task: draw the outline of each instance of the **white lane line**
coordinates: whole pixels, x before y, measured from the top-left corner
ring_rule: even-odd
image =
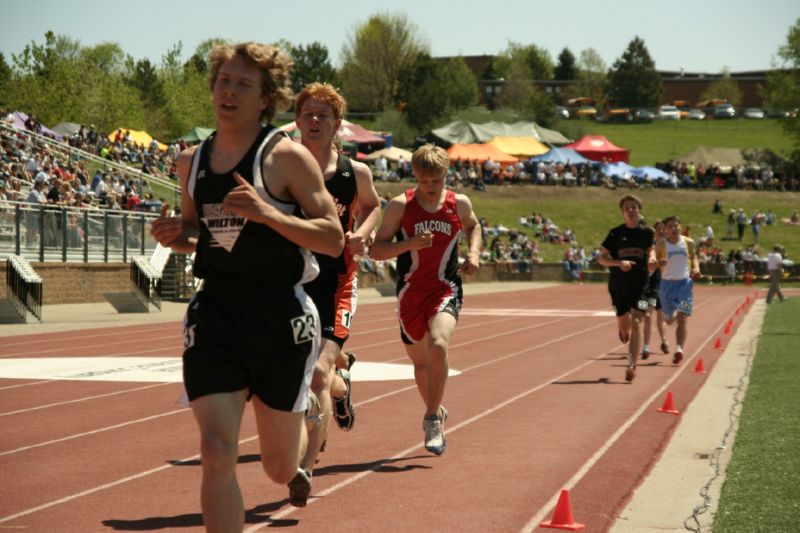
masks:
[[[112,346],[116,346],[142,342],[142,337],[135,339],[97,344],[85,346],[82,346],[81,349],[91,349]],[[147,337],[146,341],[150,342],[166,340],[175,340],[180,338],[177,333],[168,336],[156,337]],[[4,354],[0,357],[5,358],[10,358],[18,356],[25,356],[30,355],[30,351],[24,351],[10,354]],[[63,345],[57,348],[48,350],[36,351],[36,355],[64,351],[64,346]],[[154,350],[149,350],[139,353],[147,353]]]
[[[0,457],[28,450],[63,442],[91,435],[113,430],[140,423],[151,421],[159,418],[176,414],[188,412],[188,408],[184,408],[134,420],[81,433],[75,434],[60,438],[38,443],[0,452]]]
[[[562,489],[571,490],[591,469],[647,409],[651,407],[652,402],[661,396],[664,392],[683,372],[685,368],[690,368],[690,364],[695,358],[703,347],[707,345],[715,335],[719,334],[719,328],[713,331],[698,346],[691,357],[683,362],[681,370],[675,373],[644,402],[640,406],[578,470],[551,498],[530,520],[520,531],[526,533],[533,532],[546,517],[548,512],[555,507]],[[719,296],[707,301],[695,308],[701,308],[719,298]]]
[[[77,499],[81,497],[137,479],[172,467],[175,465],[169,464],[117,480],[113,482],[96,487],[55,500],[5,517],[0,518],[0,523],[2,523],[64,503]],[[352,482],[363,477],[374,470],[371,470],[351,477],[357,478],[350,482],[346,479],[336,485],[326,490],[323,494],[327,495]],[[420,443],[394,456],[392,460],[407,455],[420,448]],[[256,440],[259,436],[255,435],[238,441],[240,446],[246,443]],[[141,421],[177,413],[185,410],[185,409],[175,411],[139,420]],[[459,346],[463,346],[467,344],[482,342],[486,338],[482,338],[460,344]],[[195,460],[199,458],[198,454],[182,461]],[[68,440],[75,437],[71,436],[63,439],[58,439],[58,441]],[[410,390],[417,387],[406,387],[400,390]],[[587,328],[586,332],[597,328],[601,326],[596,326],[591,328]],[[595,361],[591,360],[581,365],[582,367]],[[463,427],[463,423],[453,427],[456,428]],[[545,386],[550,382],[544,382],[539,387]],[[555,379],[558,379],[569,374],[568,372]],[[287,514],[295,510],[293,509],[287,509]],[[97,431],[81,434],[86,435],[97,432]],[[491,362],[485,362],[480,366],[484,366]],[[500,360],[507,358],[504,355]],[[260,526],[270,525],[265,523]],[[134,423],[139,421],[132,421],[129,423]],[[123,424],[118,427],[120,427],[129,424]],[[371,399],[361,403],[366,403]],[[314,502],[311,499],[309,503]],[[561,320],[553,322],[560,322]]]
[[[98,338],[105,339],[109,336],[109,331],[104,331],[88,334],[77,334],[74,336],[60,336],[56,339],[50,338],[42,338],[38,335],[34,338],[19,342],[5,342],[3,347],[33,346],[39,344],[49,344],[57,341],[63,344],[69,342]],[[140,337],[145,334],[151,334],[152,332],[171,331],[177,329],[175,325],[181,323],[178,321],[173,321],[170,326],[160,324],[156,327],[140,329],[133,331],[126,331],[125,334],[134,334]],[[133,325],[107,325],[103,329],[132,328],[137,327]],[[55,336],[63,332],[45,333],[45,335]],[[23,334],[26,336],[36,334]]]
[[[455,432],[464,427],[484,418],[513,403],[577,371],[599,361],[591,357],[590,359],[517,395],[502,402],[448,429],[448,433]],[[307,505],[311,505],[320,498],[324,497],[359,480],[376,471],[383,466],[388,463],[404,457],[422,448],[424,444],[417,444],[381,461],[369,469],[349,477],[321,492],[315,497],[308,500]],[[495,359],[488,363],[482,363],[469,368],[470,371],[491,363],[498,362],[540,348],[549,344],[576,336],[592,330],[607,327],[607,324],[600,324],[533,347],[527,348]],[[273,522],[294,513],[298,508],[288,507],[269,517],[269,521],[256,524],[244,531],[247,533],[257,531],[268,526]],[[412,386],[401,389],[406,391],[417,388]],[[395,391],[382,397],[385,397],[402,391]],[[373,398],[361,404],[374,401]]]
[[[0,417],[26,413],[43,409],[62,406],[70,404],[93,400],[118,395],[145,390],[166,385],[172,385],[173,383],[169,382],[167,383],[161,383],[117,391],[109,393],[91,396],[47,404],[18,410],[0,413]]]
[[[4,387],[0,387],[0,391],[3,391],[13,389],[30,386],[43,384],[47,384],[55,382],[59,382],[61,380],[41,380],[43,381],[38,381],[18,384],[6,386]]]

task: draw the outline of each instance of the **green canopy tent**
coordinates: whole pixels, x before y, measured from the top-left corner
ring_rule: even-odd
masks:
[[[194,127],[188,133],[177,139],[192,143],[195,142],[200,142],[204,140],[208,137],[214,132],[213,128]]]

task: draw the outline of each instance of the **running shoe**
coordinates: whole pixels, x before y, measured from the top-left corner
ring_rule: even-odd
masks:
[[[636,375],[636,367],[627,367],[625,373],[625,380],[628,382],[632,382],[634,379]]]
[[[352,352],[346,352],[345,355],[347,356],[348,360],[348,366],[347,371],[351,370],[356,361],[356,354]]]
[[[424,417],[423,423],[423,427],[425,434],[425,449],[436,455],[442,455],[446,447],[446,441],[444,429],[444,423],[448,417],[448,412],[444,406],[440,406],[440,410],[438,415],[429,415]]]
[[[662,340],[660,347],[663,354],[668,354],[670,350],[669,348],[669,344],[666,340]]]
[[[646,347],[642,349],[641,355],[641,359],[643,360],[647,360],[650,356],[650,352],[649,348]]]
[[[293,479],[288,483],[289,493],[289,501],[292,506],[297,507],[305,507],[311,492],[311,473],[300,468],[298,468],[297,473]]]
[[[334,417],[338,426],[345,431],[351,430],[355,421],[355,408],[352,403],[351,398],[351,382],[349,370],[337,369],[336,374],[345,382],[345,395],[341,398],[333,398],[334,404]]]
[[[319,400],[313,391],[309,390],[307,406],[305,413],[306,425],[308,430],[312,429],[320,422],[322,414]]]
[[[679,349],[675,351],[673,358],[673,364],[678,364],[682,361],[684,356],[683,351]]]

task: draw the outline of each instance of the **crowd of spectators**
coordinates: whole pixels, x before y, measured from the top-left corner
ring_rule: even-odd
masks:
[[[45,246],[59,246],[63,235],[69,247],[80,246],[84,238],[80,220],[80,211],[97,212],[97,216],[89,215],[90,225],[99,223],[103,212],[108,211],[119,213],[136,211],[159,212],[162,199],[155,199],[148,180],[110,166],[106,169],[89,170],[88,160],[65,144],[45,142],[21,130],[1,129],[0,134],[0,237],[7,238],[13,235],[16,206],[22,207],[21,215],[25,230],[24,243],[28,248],[43,240]],[[38,128],[35,116],[31,116],[28,125],[34,133]],[[137,241],[137,237],[129,226],[129,242]],[[116,224],[116,218],[112,218],[110,224]]]
[[[599,254],[599,249],[595,249],[589,255],[584,247],[579,245],[575,233],[568,227],[562,229],[547,217],[534,211],[529,217],[521,216],[519,222],[523,230],[516,227],[508,228],[500,224],[491,224],[484,218],[480,219],[483,236],[483,244],[481,252],[481,261],[495,264],[500,272],[530,272],[534,266],[543,262],[540,256],[540,244],[565,245],[562,263],[570,279],[580,279],[582,273]],[[526,231],[530,230],[530,237]]]
[[[161,201],[153,198],[153,192],[148,182],[124,171],[96,169],[92,174],[87,167],[87,161],[81,157],[79,152],[51,143],[42,142],[20,131],[2,130],[0,137],[0,188],[3,200],[68,207],[158,211]],[[33,114],[30,118],[32,131],[37,131]]]
[[[189,145],[181,139],[172,143],[164,149],[162,145],[154,139],[146,145],[142,142],[137,142],[132,136],[130,130],[118,129],[113,132],[105,134],[98,132],[94,125],[80,125],[79,129],[71,135],[64,136],[63,143],[72,148],[76,148],[110,161],[130,167],[143,173],[176,179],[176,163],[179,153]],[[50,137],[34,114],[30,114],[24,124],[25,129],[34,133]],[[11,115],[0,111],[0,118],[6,125],[13,125]]]
[[[774,171],[769,165],[760,164],[740,165],[729,167],[718,165],[705,166],[691,162],[670,161],[663,169],[666,177],[657,178],[646,174],[634,175],[629,172],[610,172],[609,160],[577,164],[573,163],[549,162],[520,159],[514,163],[500,163],[489,158],[483,161],[457,158],[452,163],[447,176],[447,185],[455,189],[466,187],[484,191],[485,186],[511,184],[558,185],[569,187],[595,187],[635,189],[659,188],[732,189],[767,191],[800,191],[800,175]],[[401,160],[392,165],[383,157],[373,164],[374,177],[379,180],[394,181],[412,176],[407,162]]]

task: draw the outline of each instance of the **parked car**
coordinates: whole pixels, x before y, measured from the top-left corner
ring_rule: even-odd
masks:
[[[659,107],[657,115],[659,119],[680,120],[680,113],[679,109],[675,106],[671,105],[664,105]]]
[[[735,109],[732,104],[727,103],[725,104],[721,104],[714,106],[714,110],[713,114],[714,118],[721,119],[733,119],[736,115]]]
[[[633,119],[630,109],[626,108],[610,108],[605,111],[605,115],[603,118],[604,121],[612,123],[630,123]],[[596,117],[597,120],[600,121],[602,117]]]
[[[633,120],[636,122],[645,123],[650,122],[655,119],[656,116],[655,113],[648,109],[642,109],[636,109],[633,115]]]
[[[766,118],[789,118],[791,114],[787,111],[783,110],[771,109],[766,110]]]
[[[765,114],[763,110],[758,108],[747,108],[743,113],[743,117],[749,119],[761,119],[765,118]]]
[[[570,115],[569,111],[566,107],[562,106],[556,106],[555,109],[555,114],[556,118],[561,119],[569,119]]]
[[[690,109],[687,115],[687,119],[690,120],[703,120],[706,118],[706,114],[703,110],[699,109]]]
[[[583,118],[592,119],[597,116],[597,108],[590,106],[583,106],[573,112],[576,118]]]

